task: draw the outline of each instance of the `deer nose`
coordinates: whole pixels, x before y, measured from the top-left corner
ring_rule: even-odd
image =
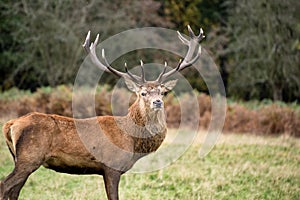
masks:
[[[161,106],[163,102],[159,99],[156,100],[152,103],[157,106]]]

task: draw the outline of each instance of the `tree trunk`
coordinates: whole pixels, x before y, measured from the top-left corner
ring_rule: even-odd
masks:
[[[276,101],[282,101],[283,88],[282,85],[278,85],[274,84],[273,87],[273,100]]]

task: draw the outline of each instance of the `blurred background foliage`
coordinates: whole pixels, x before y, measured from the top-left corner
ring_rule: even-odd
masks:
[[[203,44],[219,67],[226,89],[228,96],[242,100],[259,99],[282,100],[288,102],[299,102],[300,98],[300,20],[300,0],[271,1],[265,0],[188,0],[184,1],[176,0],[75,0],[54,0],[50,1],[38,0],[34,1],[26,0],[18,1],[0,0],[0,89],[4,91],[14,87],[33,91],[42,86],[54,86],[73,83],[78,69],[86,55],[81,46],[87,32],[91,30],[92,34],[100,33],[102,40],[122,31],[133,28],[148,26],[170,28],[187,34],[186,25],[190,24],[195,31],[202,26],[207,36]],[[202,92],[207,92],[206,85],[197,73],[192,73],[188,70],[183,72],[194,88]],[[144,56],[142,51],[127,55],[126,62],[138,63],[139,58]],[[146,62],[161,60],[161,55],[154,52]],[[108,76],[105,82],[111,84],[115,83],[114,77]],[[123,61],[112,63],[117,66]]]

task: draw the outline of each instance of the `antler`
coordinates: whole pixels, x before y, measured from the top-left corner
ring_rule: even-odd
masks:
[[[165,61],[165,66],[163,70],[159,76],[156,81],[160,82],[161,83],[165,81],[168,77],[172,75],[176,72],[180,71],[194,64],[198,59],[201,53],[201,47],[199,44],[200,41],[204,38],[205,38],[202,28],[200,28],[200,31],[198,36],[196,36],[189,25],[188,24],[188,28],[189,34],[191,39],[189,40],[182,36],[180,32],[178,31],[177,31],[179,39],[186,45],[188,46],[188,51],[184,59],[179,61],[177,67],[167,72],[166,71],[167,64]],[[196,54],[194,58],[193,55],[194,55],[196,48],[198,52]]]
[[[97,67],[106,72],[112,73],[120,77],[123,77],[131,80],[139,84],[145,83],[146,82],[144,72],[143,66],[143,62],[141,60],[141,69],[142,73],[141,77],[137,76],[133,74],[128,71],[127,65],[125,62],[125,72],[127,73],[121,72],[111,67],[106,58],[104,49],[102,49],[102,57],[105,63],[103,64],[98,58],[96,54],[96,50],[95,50],[98,43],[99,38],[99,34],[98,33],[94,42],[90,43],[90,31],[89,31],[86,37],[84,44],[82,45],[87,53],[90,55],[92,61]]]

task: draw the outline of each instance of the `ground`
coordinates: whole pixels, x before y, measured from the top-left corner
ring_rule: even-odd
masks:
[[[201,145],[200,139],[197,139],[193,145],[175,162],[171,165],[161,170],[149,173],[139,174],[130,173],[123,176],[120,183],[120,199],[129,199],[136,200],[143,199],[152,200],[165,199],[169,200],[174,199],[182,200],[215,199],[245,199],[249,200],[253,199],[288,200],[292,199],[296,200],[300,199],[300,139],[283,136],[257,136],[246,134],[225,134],[220,137],[218,143],[208,156],[201,158],[198,155],[198,151]],[[96,176],[79,176],[55,173],[42,167],[30,177],[23,189],[20,196],[21,200],[50,200],[59,199],[59,200],[106,199],[102,177]],[[13,168],[13,163],[8,150],[5,144],[2,134],[0,140],[0,179],[3,179]]]

